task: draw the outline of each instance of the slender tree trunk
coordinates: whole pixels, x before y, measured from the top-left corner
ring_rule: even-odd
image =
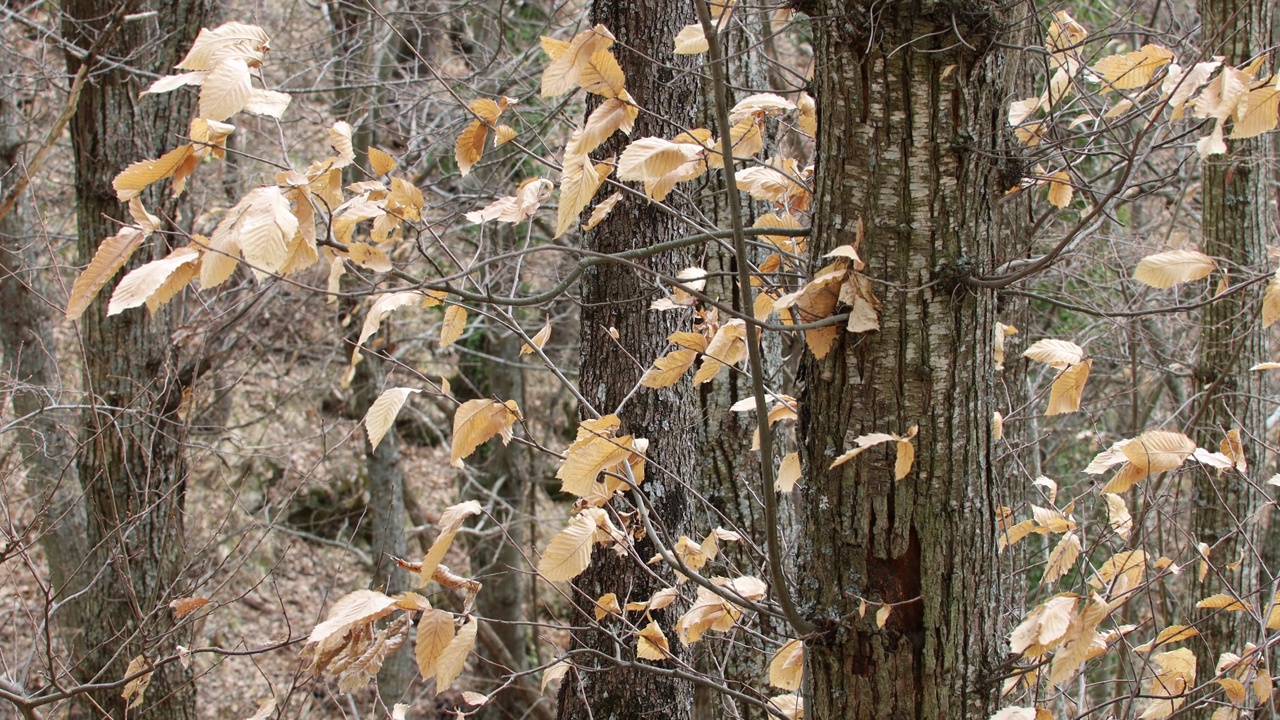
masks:
[[[166,309],[152,317],[140,309],[107,318],[105,297],[90,305],[79,324],[89,411],[83,414],[82,450],[77,462],[88,516],[87,571],[98,574],[85,598],[84,644],[88,651],[75,667],[80,682],[109,682],[121,679],[131,659],[142,654],[153,660],[170,655],[179,641],[167,603],[190,592],[183,579],[185,564],[183,512],[187,474],[182,445],[185,428],[177,415],[184,389],[177,374],[177,351],[170,337],[174,310]],[[130,163],[171,150],[187,132],[195,95],[186,92],[138,99],[148,79],[116,68],[96,70],[86,85],[70,127],[76,170],[78,253],[81,264],[87,264],[101,241],[115,232],[128,215],[111,188],[112,177]],[[136,3],[134,11],[156,10],[158,14],[123,23],[102,48],[102,55],[131,58],[131,64],[152,73],[164,74],[181,59],[212,12],[207,0]],[[128,716],[184,720],[195,717],[195,693],[190,673],[172,662],[155,672],[142,705]],[[90,47],[115,10],[92,0],[65,0],[64,36],[77,47]],[[126,711],[118,689],[84,694],[81,707],[87,716],[124,718]],[[164,219],[181,219],[180,204],[154,191],[143,196],[147,206]],[[166,254],[167,236],[163,234],[136,252],[126,270]],[[69,70],[74,74],[80,61],[68,57]]]
[[[777,467],[786,443],[774,442],[774,457],[762,459],[758,450],[752,450],[757,424],[754,412],[730,412],[731,405],[752,395],[750,378],[742,373],[727,373],[698,388],[700,419],[698,442],[700,456],[696,488],[706,504],[704,512],[695,512],[697,540],[718,525],[742,533],[751,545],[725,544],[725,556],[748,574],[766,562],[753,548],[763,548],[766,536],[760,463],[766,461]],[[720,672],[733,689],[749,694],[766,689],[761,684],[774,645],[764,639],[777,640],[787,633],[780,625],[762,618],[761,635],[735,632],[731,638],[707,637],[695,647],[697,669],[712,675]],[[731,26],[722,36],[728,61],[727,76],[737,88],[765,89],[767,80],[766,61],[760,37],[770,29],[753,27],[768,20],[768,13],[741,12],[737,18],[748,27]],[[741,312],[736,264],[731,248],[713,243],[705,247],[706,293]],[[701,685],[695,689],[694,720],[714,720],[724,717],[765,718],[765,712]],[[708,188],[698,194],[704,215],[717,226],[726,229],[730,224],[723,174],[715,171],[707,176]],[[767,387],[782,392],[788,391],[783,373],[781,342],[777,334],[767,333],[761,338],[765,367],[777,372],[765,380]],[[780,534],[786,547],[793,547],[796,530],[790,499],[780,495]],[[699,127],[714,128],[714,90],[710,82],[703,84]],[[750,197],[742,192],[742,215],[748,226],[756,214]],[[759,263],[769,253],[753,247],[753,262]],[[730,104],[752,93],[730,91]],[[786,422],[773,429],[786,437]],[[778,141],[763,152],[771,156]]]
[[[653,281],[629,268],[608,264],[589,269],[582,282],[580,391],[601,413],[612,412],[633,389],[646,368],[664,351],[668,334],[689,329],[687,320],[674,313],[654,313],[648,307],[656,295]],[[672,39],[684,25],[696,22],[692,6],[684,0],[658,0],[637,4],[598,0],[593,5],[592,22],[604,24],[618,40],[613,50],[626,74],[628,91],[642,109],[631,137],[672,136],[693,126],[699,95],[696,77],[678,69],[682,59],[671,56]],[[651,506],[653,522],[671,539],[686,531],[692,504],[685,484],[696,477],[693,432],[699,422],[688,379],[669,389],[637,392],[621,411],[622,433],[650,439],[646,479],[640,489]],[[618,667],[589,655],[580,655],[579,670],[565,679],[560,692],[560,719],[627,720],[685,720],[690,717],[693,691],[690,683],[653,674],[637,667]],[[593,252],[612,253],[651,245],[685,235],[687,224],[634,197],[625,197],[601,224],[586,235],[586,244]],[[635,568],[633,559],[597,549],[589,569],[574,582],[575,601],[586,604],[610,591],[622,602],[647,600],[660,586],[646,570]],[[609,657],[634,658],[636,641],[624,635],[620,643],[603,631],[581,630],[573,633],[573,647],[594,649]],[[671,276],[694,261],[686,250],[655,255],[648,260],[649,268]],[[677,616],[673,607],[652,614],[669,635]],[[636,548],[641,558],[655,553],[649,539]],[[621,150],[616,138],[597,154],[602,157]],[[682,652],[672,636],[672,651]],[[669,570],[657,570],[669,579]]]
[[[1002,489],[990,430],[995,394],[992,346],[996,310],[994,292],[964,286],[965,274],[1006,259],[1010,222],[1001,216],[1000,197],[1017,179],[1000,174],[1002,162],[1015,163],[1002,108],[1012,67],[994,43],[1013,43],[1017,27],[1006,6],[991,2],[854,3],[829,0],[804,8],[814,17],[816,68],[813,84],[820,125],[812,258],[853,241],[860,220],[867,230],[860,252],[883,303],[879,332],[843,336],[823,361],[808,356],[801,366],[800,429],[805,474],[800,583],[801,604],[821,631],[808,645],[806,717],[828,719],[989,718],[1000,686],[995,671],[1003,657],[1007,575],[998,571],[996,511]],[[892,452],[869,452],[833,470],[828,466],[861,435],[873,432],[904,433],[917,424],[915,469],[895,483]],[[873,619],[879,603],[895,604],[883,629]],[[864,618],[856,612],[863,598],[870,606]]]
[[[1215,450],[1231,429],[1240,430],[1248,476],[1259,482],[1270,475],[1264,467],[1267,413],[1272,406],[1266,373],[1250,372],[1249,367],[1269,359],[1267,333],[1258,314],[1264,288],[1258,285],[1207,305],[1201,312],[1201,336],[1195,384],[1206,392],[1197,404],[1194,438],[1198,445]],[[1230,141],[1229,153],[1212,156],[1203,162],[1202,252],[1219,259],[1231,276],[1268,265],[1266,245],[1274,233],[1275,198],[1270,189],[1272,156],[1269,137]],[[1211,571],[1197,587],[1194,600],[1216,593],[1233,592],[1250,601],[1260,586],[1268,590],[1255,601],[1266,606],[1277,568],[1262,560],[1276,560],[1280,553],[1266,553],[1259,543],[1280,547],[1280,541],[1265,538],[1255,514],[1266,500],[1235,470],[1220,474],[1207,469],[1196,472],[1193,488],[1191,530],[1196,541],[1209,544]],[[1273,3],[1238,0],[1200,0],[1204,47],[1233,65],[1243,65],[1256,55],[1270,49]],[[1245,613],[1216,613],[1196,620],[1201,638],[1193,645],[1201,671],[1207,679],[1222,652],[1244,653],[1244,643],[1258,641],[1258,625]],[[1242,561],[1235,570],[1227,566]]]
[[[49,566],[49,600],[62,601],[83,586],[82,564],[86,521],[76,473],[74,439],[69,415],[48,408],[63,401],[63,379],[59,373],[53,327],[56,306],[47,291],[46,278],[34,269],[45,264],[36,259],[48,254],[37,234],[27,225],[22,202],[0,220],[0,326],[0,352],[15,416],[23,420],[16,431],[19,464],[25,471],[27,488],[38,513],[31,533],[37,536]],[[21,172],[20,149],[25,138],[20,137],[18,109],[6,98],[0,98],[0,177],[14,177]],[[75,601],[59,609],[61,623],[68,631],[79,627]],[[63,634],[66,642],[75,643],[76,632]]]

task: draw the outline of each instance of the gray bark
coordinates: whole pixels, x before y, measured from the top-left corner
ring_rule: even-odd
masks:
[[[1012,10],[992,2],[856,3],[828,0],[804,8],[814,17],[816,66],[813,84],[820,122],[812,258],[853,240],[858,221],[866,224],[866,240],[859,251],[883,303],[879,332],[842,336],[825,360],[806,357],[801,366],[800,429],[804,470],[799,598],[820,632],[807,645],[806,716],[818,718],[988,718],[996,708],[996,669],[1003,658],[1009,576],[1000,571],[995,510],[1002,502],[1002,473],[997,471],[991,425],[996,387],[991,353],[996,309],[994,293],[964,286],[965,274],[1006,260],[1012,224],[997,200],[1012,183],[1001,175],[1001,163],[1015,161],[1002,107],[1013,69],[995,42],[1017,45]],[[915,467],[903,481],[893,481],[893,452],[870,451],[833,470],[828,467],[860,434],[905,431],[918,424]],[[883,629],[875,626],[876,602],[896,604]],[[864,618],[856,612],[862,598],[872,605]]]
[[[171,307],[151,317],[142,309],[107,318],[104,298],[90,305],[80,322],[86,402],[93,407],[84,413],[78,466],[88,519],[86,568],[99,574],[85,600],[84,655],[73,664],[81,682],[115,681],[122,678],[131,659],[141,654],[153,659],[171,655],[181,639],[167,605],[173,599],[187,595],[183,516],[187,470],[181,445],[186,430],[177,415],[184,388],[171,335],[176,311]],[[101,240],[113,234],[128,215],[111,188],[113,175],[131,163],[169,150],[187,133],[195,94],[181,93],[138,99],[148,80],[122,70],[102,68],[92,73],[70,126],[76,173],[78,252],[80,264],[88,264]],[[149,20],[125,23],[102,48],[103,54],[126,58],[148,72],[164,74],[180,60],[212,13],[207,0],[181,0],[177,2],[138,2],[135,11],[158,10]],[[195,695],[190,673],[172,662],[155,672],[143,704],[128,716],[182,720],[195,717]],[[79,47],[90,47],[111,14],[94,0],[65,0],[64,37]],[[118,689],[81,695],[81,710],[88,716],[122,718],[127,714]],[[155,189],[143,196],[148,208],[164,219],[180,217],[180,204]],[[124,271],[166,255],[168,236],[161,234],[136,252]],[[80,61],[68,56],[69,71],[76,72]]]

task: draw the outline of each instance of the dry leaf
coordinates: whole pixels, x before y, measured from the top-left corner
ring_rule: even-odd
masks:
[[[796,639],[790,639],[773,656],[769,664],[769,684],[782,690],[795,690],[801,687],[803,675],[803,654],[804,646],[803,641]]]
[[[137,707],[142,703],[145,692],[154,674],[149,671],[144,674],[134,678],[126,683],[121,693],[121,697],[128,702],[127,708],[131,709]],[[152,666],[149,660],[144,655],[139,655],[130,662],[125,672],[125,678],[145,670],[149,670]]]
[[[585,511],[570,520],[569,525],[551,540],[538,563],[538,572],[549,581],[559,581],[570,580],[582,572],[589,565],[597,527],[597,522],[594,516]]]
[[[472,617],[467,620],[448,644],[441,652],[435,666],[436,688],[437,695],[447,689],[461,673],[467,659],[475,644],[478,630],[478,620]]]
[[[876,628],[883,628],[892,613],[892,605],[885,604],[878,609],[875,615]]]
[[[1200,252],[1191,250],[1173,250],[1144,257],[1138,264],[1133,273],[1133,278],[1137,281],[1152,287],[1163,289],[1177,284],[1201,279],[1212,273],[1217,267],[1216,261]]]
[[[781,492],[788,493],[792,491],[796,482],[801,478],[801,464],[797,453],[793,452],[785,455],[782,460],[776,474],[775,489]]]
[[[637,658],[656,661],[662,661],[671,657],[669,642],[656,621],[651,621],[648,625],[637,633],[638,646],[637,651]]]
[[[466,308],[460,305],[449,305],[445,310],[440,336],[439,347],[444,348],[452,344],[461,337],[466,328],[467,316]]]
[[[173,610],[175,619],[181,619],[202,607],[210,602],[208,598],[196,596],[191,597],[177,598],[169,603],[169,607]]]
[[[393,425],[398,414],[410,394],[422,392],[418,389],[401,387],[384,390],[371,405],[364,418],[364,422],[369,439],[371,450],[376,450],[379,444]]]

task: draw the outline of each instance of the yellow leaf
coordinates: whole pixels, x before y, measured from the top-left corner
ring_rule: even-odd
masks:
[[[142,243],[146,235],[142,228],[131,226],[122,227],[118,234],[107,238],[102,241],[90,263],[74,282],[68,300],[66,314],[67,320],[76,320],[82,315],[104,285],[119,269],[125,265],[133,253]]]
[[[1275,129],[1280,118],[1280,88],[1273,84],[1268,84],[1260,88],[1252,90],[1242,104],[1246,109],[1243,115],[1237,114],[1233,126],[1233,130],[1229,137],[1235,139],[1242,139],[1254,137]]]
[[[184,267],[200,261],[201,253],[196,247],[186,246],[176,249],[163,259],[150,262],[139,267],[127,274],[116,287],[108,305],[108,316],[115,315],[127,309],[143,305],[155,294],[163,289],[170,277]],[[185,278],[190,281],[190,275]]]
[[[704,359],[693,379],[693,384],[698,385],[708,382],[715,378],[723,367],[738,364],[747,358],[746,335],[746,327],[744,321],[735,318],[722,324],[704,350]]]
[[[1012,546],[1035,531],[1036,525],[1033,520],[1028,519],[1015,524],[1011,526],[1001,533],[998,542],[999,551],[1002,551],[1005,547]]]
[[[791,492],[795,484],[801,477],[801,465],[799,460],[798,453],[793,452],[785,455],[780,464],[776,475],[775,490],[782,492]]]
[[[534,336],[530,338],[532,345],[528,344],[523,344],[519,352],[521,356],[534,353],[534,347],[542,349],[549,338],[551,331],[551,325],[548,319],[544,325]]]
[[[374,147],[368,147],[368,157],[372,171],[377,175],[385,175],[393,171],[397,166],[396,160],[390,155],[381,149]]]
[[[1277,593],[1273,600],[1272,604],[1269,610],[1266,626],[1267,630],[1280,630],[1280,593]]]
[[[657,137],[644,137],[631,142],[619,158],[617,171],[619,180],[633,181],[654,182],[676,170],[687,162],[697,159],[703,151],[700,146],[687,143],[679,143]]]
[[[585,511],[570,520],[569,525],[551,540],[538,563],[538,572],[549,581],[563,581],[570,580],[585,570],[590,562],[597,526],[597,520]]]
[[[1183,641],[1199,635],[1199,631],[1194,627],[1182,625],[1171,625],[1160,632],[1152,642],[1133,648],[1137,652],[1146,652],[1160,646]]]
[[[895,464],[895,480],[903,480],[910,472],[914,462],[915,452],[914,447],[910,441],[906,439],[899,439],[896,443],[897,454]]]
[[[594,228],[607,217],[623,196],[623,191],[616,191],[604,200],[597,204],[593,210],[587,222],[582,225],[582,230],[587,231]]]
[[[616,614],[620,615],[622,611],[615,593],[606,593],[595,601],[594,615],[597,621],[601,620],[609,614]]]
[[[461,461],[472,454],[481,445],[500,433],[504,444],[508,443],[512,436],[512,427],[520,415],[515,401],[499,402],[487,399],[474,399],[462,403],[454,414],[451,464],[455,467],[461,467]]]
[[[495,127],[494,147],[499,147],[514,139],[518,135],[518,131],[508,125],[502,124]]]
[[[798,116],[797,121],[802,132],[812,138],[816,138],[817,130],[816,104],[812,97],[807,93],[802,93],[797,101]]]
[[[651,621],[648,625],[637,633],[638,644],[637,651],[637,658],[662,662],[671,656],[669,642],[656,621]]]
[[[454,620],[451,613],[436,609],[426,609],[418,620],[415,653],[419,671],[424,681],[435,676],[437,665],[441,655],[455,636]]]
[[[445,310],[440,336],[439,347],[444,348],[452,344],[461,337],[465,329],[467,320],[467,312],[464,306],[458,305],[450,305]]]
[[[581,66],[578,81],[582,88],[588,92],[607,98],[618,98],[625,90],[625,75],[613,54],[607,48],[595,51]]]
[[[1105,93],[1115,89],[1123,90],[1140,88],[1148,84],[1156,72],[1174,60],[1174,54],[1163,46],[1149,44],[1131,53],[1114,55],[1104,58],[1091,68],[1105,80],[1102,91]]]
[[[597,25],[592,28],[577,35],[568,43],[544,37],[542,41],[542,47],[553,60],[543,71],[541,82],[541,93],[543,97],[553,97],[572,90],[578,85],[582,68],[597,51],[610,49],[615,39],[603,25]]]
[[[469,705],[474,706],[481,706],[485,704],[490,700],[489,696],[479,693],[471,691],[465,691],[461,693],[462,700]]]
[[[437,568],[442,560],[462,524],[467,518],[482,513],[483,509],[478,502],[472,500],[448,507],[442,513],[437,523],[439,533],[435,541],[424,556],[420,573],[420,586],[425,586],[433,577]]]
[[[410,394],[420,392],[419,389],[401,387],[384,390],[371,405],[365,416],[364,421],[368,435],[371,449],[375,449],[391,428],[400,410]]]
[[[466,621],[453,638],[440,654],[436,664],[435,673],[437,694],[446,690],[461,673],[464,667],[468,656],[474,647],[476,640],[478,628],[478,621],[474,616]]]
[[[691,368],[696,359],[697,351],[686,348],[680,348],[664,356],[656,359],[653,366],[642,376],[640,384],[645,387],[655,389],[673,386]]]
[[[307,645],[313,646],[317,655],[323,655],[342,646],[348,630],[354,626],[367,623],[385,616],[395,611],[396,600],[382,593],[371,590],[357,590],[343,596],[330,609],[324,621],[316,625],[307,641]]]
[[[1107,506],[1108,514],[1108,522],[1111,528],[1122,538],[1127,538],[1133,527],[1132,519],[1124,499],[1115,493],[1104,493],[1103,498]]]
[[[1045,414],[1049,416],[1074,412],[1079,409],[1085,384],[1090,373],[1092,362],[1091,358],[1085,360],[1062,371],[1054,381],[1051,387],[1049,404]]]
[[[555,476],[562,481],[561,491],[584,497],[590,494],[599,475],[626,462],[633,453],[642,452],[640,444],[629,435],[615,438],[605,435],[591,435],[575,442],[566,452],[564,461]]]
[[[1041,585],[1052,584],[1062,577],[1075,563],[1082,549],[1079,538],[1072,532],[1067,532],[1059,542],[1051,554],[1041,581]]]
[[[468,124],[459,135],[455,144],[455,158],[461,175],[465,177],[471,170],[475,163],[481,160],[488,128],[482,121],[477,119]]]
[[[576,130],[571,138],[563,160],[556,234],[557,239],[575,224],[582,211],[587,207],[608,174],[609,167],[593,165],[587,153],[576,151],[575,141],[581,137],[582,130]]]
[[[1152,287],[1162,289],[1181,283],[1202,279],[1212,273],[1218,264],[1211,258],[1197,251],[1189,250],[1173,250],[1144,257],[1138,264],[1133,273],[1133,278],[1137,281]]]
[[[1057,208],[1065,208],[1070,204],[1074,191],[1070,181],[1070,175],[1066,172],[1057,172],[1049,177],[1049,182],[1048,201]]]
[[[127,201],[136,197],[152,183],[173,176],[193,157],[194,147],[188,144],[179,147],[154,160],[144,160],[132,164],[115,176],[112,183],[120,201]],[[174,193],[175,197],[182,192],[175,180]]]
[[[992,418],[992,440],[999,440],[1003,439],[1003,429],[1004,419],[1002,413],[995,411]]]
[[[1252,605],[1247,602],[1239,600],[1228,594],[1216,594],[1203,599],[1196,604],[1197,609],[1206,609],[1221,610],[1229,612],[1236,612],[1252,610]]]
[[[782,690],[796,690],[801,686],[803,675],[803,641],[796,639],[791,639],[784,644],[773,656],[769,664],[769,684]]]
[[[877,628],[883,628],[891,614],[892,610],[892,605],[885,604],[878,609],[875,616],[875,621]]]

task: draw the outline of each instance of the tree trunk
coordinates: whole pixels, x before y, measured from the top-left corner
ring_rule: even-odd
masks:
[[[37,259],[50,254],[37,233],[27,226],[22,201],[0,220],[0,336],[0,355],[6,383],[12,383],[11,393],[14,415],[22,420],[16,432],[19,467],[23,467],[30,500],[36,504],[35,526],[23,534],[38,537],[49,568],[49,600],[59,602],[76,593],[86,580],[79,572],[85,540],[85,516],[77,479],[74,438],[68,428],[72,426],[71,417],[48,407],[63,402],[63,389],[53,331],[55,302],[48,294],[46,278],[35,269],[48,264]],[[14,177],[21,172],[20,149],[27,138],[19,137],[20,114],[9,98],[0,98],[0,177]],[[59,608],[59,621],[68,632],[62,638],[74,644],[80,620],[76,613],[77,603],[73,601]]]
[[[81,682],[113,682],[122,679],[132,658],[143,655],[152,660],[171,655],[180,639],[167,604],[191,592],[183,580],[186,566],[183,515],[187,472],[181,447],[185,429],[177,413],[185,390],[178,375],[177,352],[170,337],[175,309],[166,309],[151,317],[140,309],[107,318],[105,296],[89,306],[80,323],[88,411],[83,414],[82,448],[78,462],[88,519],[86,571],[97,574],[85,601],[83,639],[87,654],[74,665]],[[78,252],[80,264],[88,263],[102,239],[114,234],[128,215],[112,190],[111,179],[130,163],[171,150],[187,133],[196,95],[185,93],[138,98],[148,79],[116,68],[101,68],[90,77],[70,126],[76,170]],[[132,58],[130,64],[153,73],[166,74],[183,56],[212,12],[208,0],[135,3],[134,11],[156,10],[158,14],[123,23],[100,49],[103,55]],[[195,717],[195,694],[191,674],[174,661],[155,672],[143,703],[128,716],[184,720]],[[77,47],[88,48],[116,14],[96,0],[65,0],[64,36]],[[127,712],[118,688],[81,695],[85,716],[123,718]],[[162,218],[182,220],[179,204],[156,191],[143,195],[146,206]],[[165,234],[138,250],[124,271],[167,254]],[[69,71],[75,73],[81,61],[68,56]]]
[[[653,280],[618,264],[592,267],[582,278],[580,390],[601,413],[611,413],[635,387],[644,370],[664,351],[669,333],[689,329],[687,318],[675,313],[659,313],[648,310],[656,294]],[[618,40],[613,50],[627,76],[627,89],[642,109],[631,137],[672,136],[693,126],[699,94],[696,76],[678,70],[683,63],[671,54],[672,40],[684,25],[696,22],[692,6],[684,0],[655,0],[641,4],[597,0],[593,6],[593,23],[603,23]],[[670,389],[636,392],[621,411],[622,433],[650,439],[646,478],[640,489],[650,505],[654,524],[670,539],[687,532],[692,503],[684,484],[695,477],[695,446],[691,432],[699,418],[688,378]],[[640,667],[618,667],[589,655],[579,655],[576,663],[581,669],[565,678],[560,694],[559,718],[605,720],[688,720],[693,694],[690,683],[651,673]],[[624,197],[602,223],[586,235],[586,245],[594,252],[614,253],[675,239],[687,233],[687,223],[634,197]],[[660,585],[630,557],[620,557],[610,550],[597,550],[587,571],[574,582],[575,601],[586,606],[606,592],[615,592],[620,603],[647,600]],[[608,657],[634,658],[636,641],[624,635],[619,643],[601,630],[580,630],[573,633],[573,647],[594,649]],[[647,267],[670,276],[694,263],[692,252],[685,250],[658,254],[648,259]],[[672,606],[652,615],[669,636],[677,613]],[[595,154],[601,158],[622,149],[617,137]],[[638,556],[648,558],[655,552],[649,539],[638,543]],[[678,641],[671,637],[673,652],[681,653]],[[657,572],[670,579],[670,571],[659,568]],[[667,200],[680,203],[675,194]]]
[[[1200,315],[1201,334],[1195,386],[1205,390],[1197,409],[1193,438],[1201,446],[1215,451],[1230,429],[1240,429],[1248,477],[1260,480],[1270,475],[1264,468],[1267,414],[1271,396],[1266,373],[1250,372],[1249,367],[1269,359],[1267,335],[1258,312],[1265,288],[1257,285],[1205,306]],[[1212,156],[1203,162],[1202,252],[1216,258],[1231,275],[1267,266],[1266,244],[1274,226],[1274,198],[1269,189],[1271,158],[1269,137],[1230,141],[1230,152]],[[1259,557],[1260,524],[1255,514],[1266,499],[1234,469],[1220,474],[1206,468],[1195,473],[1192,500],[1192,533],[1195,540],[1209,545],[1211,569],[1203,583],[1196,583],[1194,601],[1215,593],[1233,592],[1247,601],[1261,586],[1268,591],[1256,601],[1267,605],[1276,568],[1261,561],[1278,559],[1280,552]],[[1238,0],[1201,0],[1202,38],[1210,55],[1224,55],[1226,64],[1241,65],[1270,48],[1272,3]],[[1203,677],[1209,677],[1222,652],[1244,653],[1244,643],[1258,640],[1258,626],[1248,614],[1218,612],[1196,619],[1201,638],[1193,645]],[[1226,567],[1243,559],[1235,570]]]
[[[1007,606],[1012,602],[1007,574],[998,571],[996,511],[1002,491],[991,431],[996,392],[992,355],[996,303],[993,292],[964,286],[966,273],[1004,261],[1012,221],[1002,217],[1000,197],[1017,179],[1016,153],[1002,119],[1012,68],[995,42],[1017,45],[1011,11],[993,2],[852,3],[823,0],[806,9],[814,19],[819,133],[812,258],[854,241],[857,223],[865,222],[866,238],[859,251],[883,303],[879,332],[843,336],[823,361],[808,355],[801,365],[800,431],[807,486],[803,488],[800,602],[821,633],[808,643],[806,716],[825,719],[988,718],[995,709]],[[874,432],[904,433],[917,424],[915,468],[895,483],[893,449],[870,451],[835,469],[827,469],[859,436]],[[880,603],[894,603],[883,629],[873,620]],[[1001,162],[1015,163],[1012,172],[1001,174]],[[862,599],[869,604],[864,618],[857,612]]]

